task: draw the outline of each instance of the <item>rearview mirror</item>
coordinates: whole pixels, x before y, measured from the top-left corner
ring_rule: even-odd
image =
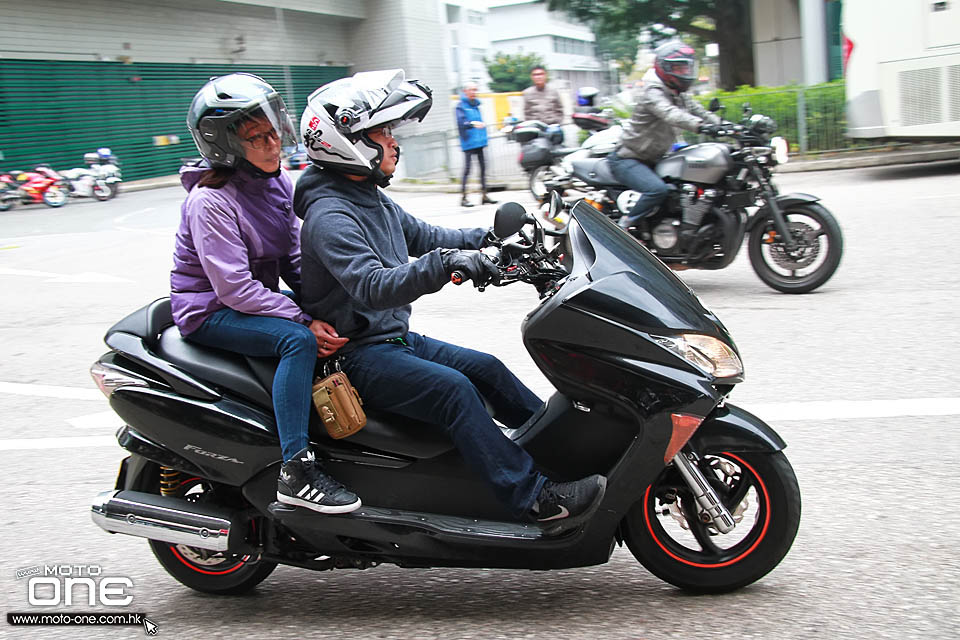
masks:
[[[520,231],[526,223],[527,219],[527,215],[523,206],[515,202],[507,202],[500,205],[496,210],[493,229],[496,236],[500,239],[506,238]]]
[[[711,100],[708,106],[708,110],[714,113],[720,110],[721,107],[719,99],[715,97],[711,99]]]
[[[745,102],[742,106],[743,117],[748,118],[753,112],[752,108],[749,102]]]

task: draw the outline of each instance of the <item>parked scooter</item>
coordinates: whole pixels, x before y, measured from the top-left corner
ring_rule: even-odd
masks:
[[[536,416],[505,434],[527,450],[548,476],[568,480],[599,472],[609,479],[600,508],[571,529],[513,520],[486,483],[470,470],[441,428],[370,410],[366,427],[346,439],[332,440],[313,415],[309,436],[332,474],[363,496],[364,506],[350,514],[326,515],[276,502],[276,481],[281,458],[270,393],[277,361],[243,356],[184,341],[172,323],[168,298],[155,301],[112,326],[104,338],[110,349],[90,370],[114,411],[127,423],[116,436],[130,455],[123,460],[114,490],[101,493],[92,504],[92,519],[106,531],[147,538],[156,558],[168,573],[189,588],[216,594],[242,594],[266,578],[279,563],[309,569],[369,568],[385,562],[405,567],[484,567],[555,569],[605,564],[617,544],[625,544],[644,567],[668,583],[696,592],[725,592],[753,583],[778,565],[794,541],[800,518],[800,493],[781,438],[759,418],[724,401],[744,375],[737,349],[724,326],[668,268],[598,211],[583,203],[575,205],[567,232],[572,271],[561,268],[558,255],[543,248],[544,230],[514,202],[498,208],[493,232],[502,239],[486,250],[499,266],[498,287],[522,281],[535,286],[542,300],[522,323],[523,341],[534,361],[557,390]],[[557,216],[563,203],[555,195],[551,203]]]

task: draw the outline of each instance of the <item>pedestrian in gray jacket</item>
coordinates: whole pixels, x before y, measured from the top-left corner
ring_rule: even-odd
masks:
[[[652,168],[677,140],[679,128],[695,132],[710,132],[722,120],[705,109],[685,93],[698,75],[694,48],[677,41],[670,41],[657,47],[654,67],[645,74],[642,85],[634,93],[636,103],[631,119],[623,124],[623,131],[618,147],[607,157],[612,173],[620,183],[642,194],[632,210],[621,217],[618,223],[622,228],[635,227],[645,217],[655,212],[667,195],[667,187]],[[691,231],[681,228],[681,239]]]

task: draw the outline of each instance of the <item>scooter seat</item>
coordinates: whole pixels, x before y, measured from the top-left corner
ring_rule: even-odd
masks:
[[[190,342],[182,338],[177,327],[173,326],[162,330],[154,351],[158,356],[202,380],[242,396],[271,411],[273,406],[271,396],[251,370],[244,356],[229,351],[207,347]]]
[[[601,186],[620,186],[619,182],[613,175],[610,169],[607,159],[605,158],[590,158],[573,161],[574,175],[583,180],[589,184]]]

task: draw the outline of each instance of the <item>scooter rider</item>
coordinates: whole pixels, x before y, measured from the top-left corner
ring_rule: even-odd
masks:
[[[304,309],[321,313],[349,341],[339,352],[341,364],[367,406],[433,424],[447,432],[468,464],[492,485],[494,493],[518,518],[574,524],[588,514],[601,498],[606,479],[597,475],[566,484],[545,479],[526,450],[507,438],[486,412],[481,394],[492,404],[501,422],[517,428],[541,408],[542,402],[493,356],[453,345],[408,331],[411,302],[444,286],[458,270],[480,286],[499,276],[497,268],[479,251],[488,236],[483,228],[454,230],[426,224],[406,212],[377,187],[388,185],[399,159],[399,147],[392,134],[392,127],[424,118],[432,104],[431,89],[416,81],[406,81],[403,70],[364,72],[324,85],[311,95],[301,120],[301,132],[311,165],[295,185],[294,210],[304,221],[301,234]]]
[[[630,212],[625,212],[617,223],[623,228],[630,228],[642,223],[643,218],[656,210],[667,196],[667,186],[652,168],[677,140],[678,128],[701,133],[714,133],[721,122],[720,118],[706,110],[686,93],[697,77],[697,62],[694,48],[673,39],[655,48],[655,66],[644,75],[642,83],[634,92],[635,105],[632,117],[624,123],[619,145],[608,157],[611,172],[620,183],[642,194]],[[681,242],[695,231],[681,226]]]

